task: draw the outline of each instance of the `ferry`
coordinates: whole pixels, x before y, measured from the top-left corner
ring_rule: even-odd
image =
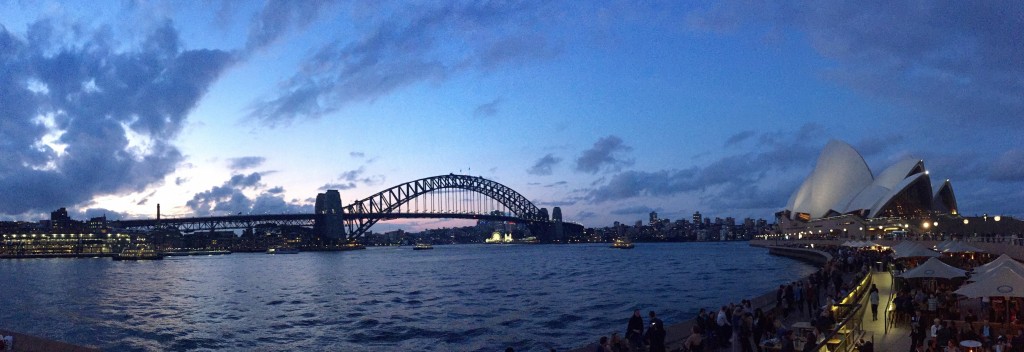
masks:
[[[129,260],[161,260],[165,257],[163,254],[155,251],[145,246],[139,246],[127,248],[121,252],[115,254],[111,257],[116,261]]]
[[[413,250],[426,250],[433,249],[433,247],[431,244],[427,243],[417,243],[413,248]]]
[[[627,239],[616,239],[612,245],[611,247],[613,248],[624,249],[632,249],[634,248],[634,244],[630,241]]]
[[[281,247],[271,247],[265,252],[268,254],[295,254],[299,253],[299,250],[295,248]]]
[[[196,250],[194,251],[170,251],[162,253],[166,256],[201,256],[220,255],[231,254],[232,252],[228,250]]]

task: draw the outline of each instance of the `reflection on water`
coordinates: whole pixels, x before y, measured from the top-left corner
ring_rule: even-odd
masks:
[[[294,255],[237,254],[201,257],[173,257],[151,262],[115,262],[109,259],[29,259],[0,261],[6,284],[0,292],[0,319],[8,329],[113,351],[202,350],[268,350],[295,349],[363,351],[394,350],[499,350],[512,345],[516,350],[567,349],[586,343],[600,335],[623,330],[633,308],[656,310],[668,324],[693,317],[699,307],[710,307],[763,293],[782,283],[810,273],[814,268],[792,260],[768,255],[764,249],[748,247],[746,243],[641,244],[628,251],[601,245],[473,245],[437,246],[432,251],[414,251],[409,248],[375,248],[351,252],[305,253]]]

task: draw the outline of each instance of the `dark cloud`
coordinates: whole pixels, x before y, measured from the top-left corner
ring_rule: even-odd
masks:
[[[341,174],[337,180],[344,181],[342,184],[333,184],[341,187],[337,188],[332,188],[341,190],[355,188],[357,184],[362,184],[366,186],[372,186],[380,184],[384,182],[385,178],[383,175],[364,176],[365,172],[365,167],[361,167],[357,169],[348,171]]]
[[[621,154],[631,151],[633,149],[625,144],[618,136],[610,135],[599,139],[594,144],[591,149],[584,151],[581,156],[576,159],[576,171],[594,174],[602,170],[609,171],[615,171],[619,170],[623,167],[633,165],[633,159],[625,159]]]
[[[247,50],[259,49],[271,44],[291,30],[299,30],[304,28],[315,20],[335,3],[335,1],[325,0],[302,1],[280,0],[269,0],[258,15],[251,21],[247,43]]]
[[[188,178],[180,177],[176,177],[174,183],[176,184],[174,185],[180,186],[187,182],[188,182],[189,179]]]
[[[725,147],[728,147],[736,145],[746,140],[755,135],[755,132],[751,130],[745,130],[747,131],[742,131],[735,134],[729,137],[724,144]]]
[[[563,186],[567,185],[569,183],[566,181],[559,181],[544,185],[545,188],[549,188]]]
[[[560,201],[533,201],[537,206],[544,207],[563,207],[575,205],[578,202],[575,200],[564,200]]]
[[[577,219],[582,220],[595,217],[597,214],[593,212],[585,211],[581,211],[574,217]]]
[[[0,109],[0,175],[0,188],[6,192],[0,203],[0,213],[17,214],[80,204],[96,196],[136,192],[162,181],[184,158],[172,142],[183,128],[186,117],[209,87],[234,60],[232,54],[217,50],[183,50],[176,30],[170,21],[159,24],[142,43],[124,43],[114,40],[109,29],[94,30],[77,24],[66,28],[45,19],[31,24],[25,35],[16,35],[0,25]]]
[[[552,175],[552,168],[560,163],[563,159],[556,157],[549,153],[543,157],[537,160],[527,171],[528,174],[537,175]]]
[[[486,103],[480,105],[475,108],[473,115],[478,118],[491,117],[497,115],[498,111],[498,106],[501,102],[501,98],[498,98]]]
[[[1020,33],[1024,33],[1024,3],[1012,1],[979,4],[951,1],[893,3],[889,2],[832,2],[827,4],[807,2],[747,1],[724,4],[718,2],[712,8],[691,13],[690,23],[696,27],[718,31],[734,31],[750,22],[767,23],[769,28],[802,31],[820,54],[836,63],[823,76],[845,86],[881,100],[912,107],[935,117],[968,125],[980,121],[1020,125],[1024,110],[1024,68],[1020,58],[1024,56],[1024,41],[1020,40]]]
[[[647,214],[653,211],[657,211],[657,209],[652,208],[645,206],[631,206],[623,208],[616,209],[611,211],[612,214],[621,215],[643,214]]]
[[[1013,149],[1005,152],[994,161],[989,171],[990,179],[998,181],[1006,181],[1017,182],[1024,181],[1024,150],[1020,149]]]
[[[545,37],[538,35],[532,25],[543,13],[529,3],[501,2],[425,3],[414,4],[399,3],[394,9],[381,9],[375,13],[383,14],[378,18],[354,17],[350,20],[370,28],[361,34],[340,36],[310,55],[298,72],[280,84],[280,89],[271,96],[254,102],[250,107],[249,116],[271,126],[307,118],[318,118],[356,102],[371,102],[396,90],[418,82],[444,80],[456,73],[471,70],[484,70],[537,57],[550,57],[552,50]]]
[[[347,183],[331,183],[323,185],[318,189],[323,190],[344,190],[353,189],[357,187],[354,182],[349,182]]]
[[[248,156],[246,157],[232,158],[228,159],[229,164],[229,168],[234,171],[239,171],[253,168],[258,167],[263,164],[267,160],[263,157],[253,156]]]
[[[279,186],[266,189],[261,182],[263,174],[256,172],[247,175],[243,174],[234,175],[220,186],[216,186],[208,190],[196,194],[185,204],[197,215],[202,216],[243,213],[244,214],[257,213],[261,214],[268,213],[278,214],[283,213],[303,213],[312,212],[310,205],[293,202],[286,202],[283,198],[283,188]],[[245,192],[258,194],[251,199]]]
[[[103,208],[88,208],[83,211],[73,212],[69,212],[69,217],[76,219],[80,219],[85,220],[98,217],[106,216],[107,220],[126,219],[128,214],[115,211]],[[154,211],[155,214],[155,208]]]
[[[905,139],[904,135],[896,134],[889,134],[882,136],[877,136],[873,135],[869,137],[865,138],[854,144],[856,149],[861,155],[866,157],[876,155],[891,149],[895,146],[901,145]]]
[[[606,182],[587,191],[586,198],[595,202],[615,201],[643,196],[668,196],[685,193],[713,194],[724,202],[736,197],[749,197],[752,190],[757,191],[762,189],[750,187],[771,178],[785,177],[786,172],[794,169],[809,170],[824,142],[822,137],[813,137],[821,134],[820,127],[813,125],[805,125],[790,136],[780,133],[765,133],[758,137],[761,144],[758,151],[726,156],[705,165],[688,168],[653,171],[626,171],[614,175]],[[777,200],[777,204],[782,204],[786,199]]]

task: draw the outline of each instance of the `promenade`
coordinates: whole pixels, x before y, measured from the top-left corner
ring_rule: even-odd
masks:
[[[99,348],[79,346],[63,342],[50,340],[30,335],[0,329],[0,334],[13,337],[13,345],[11,350],[25,352],[100,352]]]

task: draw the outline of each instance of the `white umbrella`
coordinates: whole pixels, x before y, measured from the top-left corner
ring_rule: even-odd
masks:
[[[919,257],[938,257],[942,254],[933,251],[924,247],[916,244],[913,248],[910,248],[901,252],[897,252],[895,258]]]
[[[907,271],[900,275],[901,277],[908,278],[942,278],[949,279],[957,277],[962,277],[966,276],[966,271],[946,264],[936,258],[932,257],[927,260],[924,264]]]
[[[1024,278],[1012,270],[1006,267],[994,269],[995,274],[985,280],[967,284],[954,292],[970,298],[999,296],[1006,297],[1024,297]]]
[[[997,277],[1000,275],[1001,271],[1000,269],[1007,269],[1023,277],[1024,277],[1024,267],[1011,264],[1007,263],[1004,264],[996,267],[988,268],[988,270],[976,272],[968,279],[968,281],[975,282],[984,281],[990,278]]]
[[[1006,263],[1024,268],[1024,264],[1019,263],[1007,254],[1002,254],[994,260],[990,262],[980,266],[974,268],[974,272],[980,272],[987,271],[994,268],[1004,265]]]

